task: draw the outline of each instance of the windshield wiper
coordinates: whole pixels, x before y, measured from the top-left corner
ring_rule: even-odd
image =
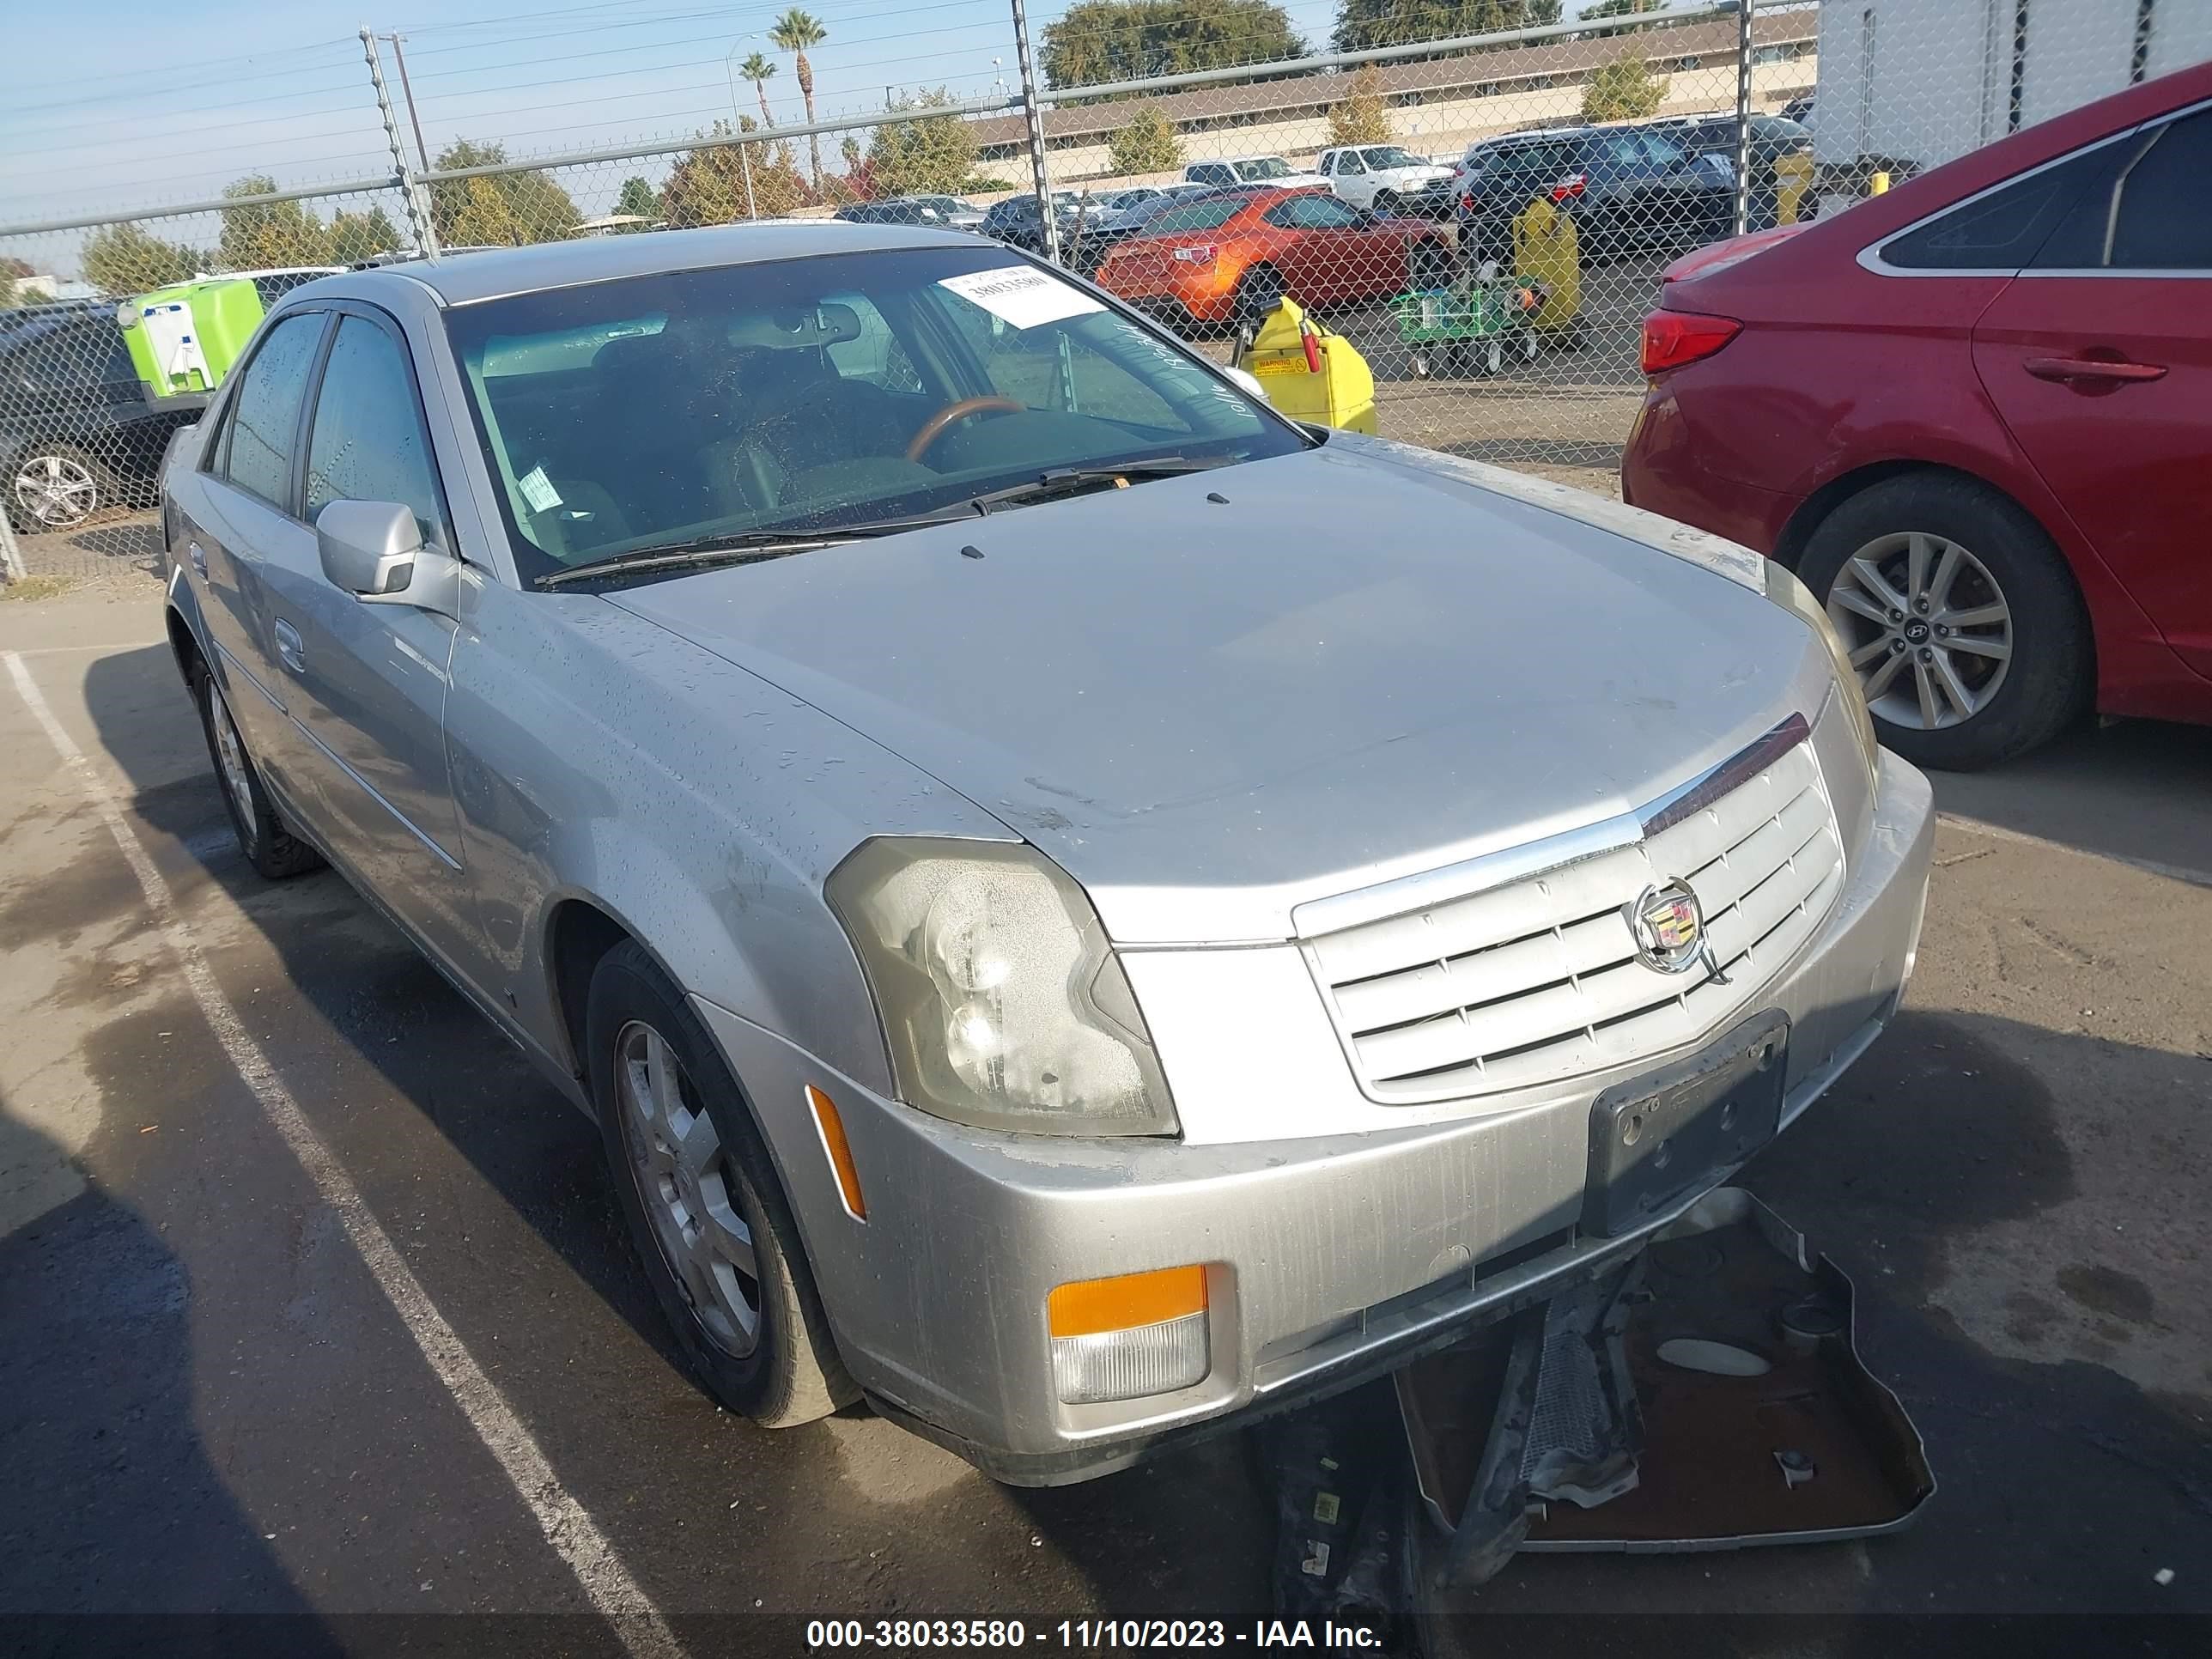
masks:
[[[1114,465],[1049,469],[1030,481],[981,494],[969,499],[977,510],[987,513],[1000,506],[1026,503],[1101,485],[1120,486],[1127,482],[1171,477],[1214,469],[1233,464],[1231,457],[1220,456],[1206,458],[1169,457]]]
[[[813,534],[783,530],[763,530],[714,535],[649,545],[612,556],[550,572],[536,579],[536,586],[551,588],[580,581],[764,560],[938,526],[977,516],[981,508],[963,502],[957,507],[936,514],[825,527]]]

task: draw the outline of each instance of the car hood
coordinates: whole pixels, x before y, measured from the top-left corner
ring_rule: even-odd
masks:
[[[1745,584],[1759,580],[1755,556],[1612,502],[1425,453],[1340,434],[1314,451],[613,592],[611,600],[805,698],[982,806],[1082,882],[1117,940],[1155,943],[1284,939],[1294,905],[1576,827],[1643,804],[1753,741],[1795,708],[1814,718],[1829,676],[1825,652],[1803,624]],[[1698,567],[1692,556],[1732,566],[1744,580]],[[1637,536],[1679,538],[1674,557]]]

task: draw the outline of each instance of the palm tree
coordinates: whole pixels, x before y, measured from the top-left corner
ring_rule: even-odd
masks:
[[[794,53],[795,70],[809,125],[816,121],[812,68],[806,56],[806,48],[821,46],[827,39],[826,27],[810,14],[794,6],[777,20],[768,35],[774,47]],[[823,179],[818,134],[809,134],[811,173],[815,188],[818,192]]]
[[[764,125],[769,127],[774,125],[765,94],[765,82],[777,72],[775,65],[763,54],[756,51],[748,56],[739,66],[738,73],[755,85]]]

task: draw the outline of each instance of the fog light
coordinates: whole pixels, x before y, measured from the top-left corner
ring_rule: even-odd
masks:
[[[1202,1267],[1190,1267],[1062,1285],[1053,1291],[1047,1304],[1056,1393],[1063,1403],[1103,1403],[1175,1391],[1200,1382],[1211,1370],[1206,1279]]]

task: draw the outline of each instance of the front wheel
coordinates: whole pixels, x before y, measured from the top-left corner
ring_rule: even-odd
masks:
[[[121,488],[111,470],[76,445],[49,440],[22,449],[10,470],[7,507],[14,522],[27,535],[72,530],[119,499]]]
[[[1917,764],[1943,769],[1978,769],[2017,757],[2048,740],[2086,708],[2094,684],[2088,618],[2067,562],[2038,523],[2009,498],[1971,479],[1924,473],[1892,478],[1850,497],[1811,537],[1800,566],[1806,585],[1822,602],[1859,677],[1882,743]]]
[[[765,1427],[793,1427],[826,1416],[859,1396],[838,1358],[799,1238],[798,1230],[760,1133],[717,1047],[687,1000],[640,945],[628,941],[609,952],[592,975],[586,1016],[588,1078],[620,1200],[653,1291],[688,1359],[715,1400]]]

